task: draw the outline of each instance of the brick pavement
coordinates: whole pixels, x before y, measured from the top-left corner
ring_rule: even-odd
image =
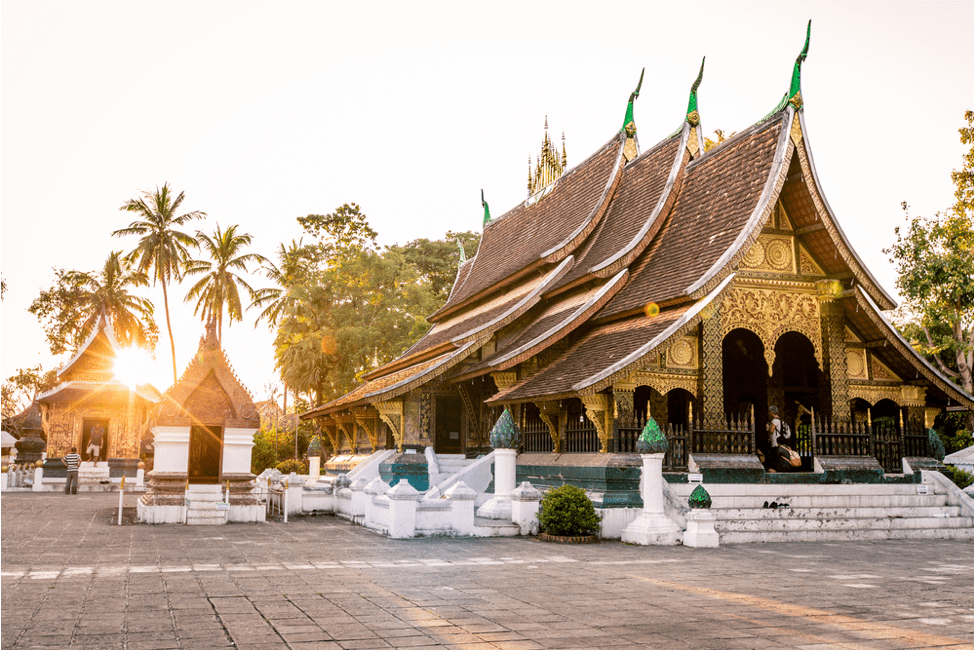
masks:
[[[801,648],[806,650],[904,648],[974,648],[974,545],[961,541],[903,541],[742,545],[710,549],[631,547],[614,541],[592,546],[554,546],[531,539],[427,539],[394,541],[331,517],[213,527],[114,525],[117,495],[6,494],[0,502],[2,521],[2,648],[253,649],[455,648],[465,650],[555,648]],[[126,517],[134,507],[134,497],[126,497]]]

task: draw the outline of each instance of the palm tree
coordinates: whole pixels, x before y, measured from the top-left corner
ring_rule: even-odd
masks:
[[[290,247],[280,243],[277,255],[280,262],[280,267],[267,259],[262,269],[265,276],[278,286],[259,289],[253,293],[253,300],[250,306],[263,309],[255,320],[255,327],[262,320],[266,320],[270,329],[276,326],[284,315],[293,309],[295,302],[293,290],[307,279],[307,268],[315,264],[317,257],[314,247],[303,246],[303,239],[296,241],[292,239]]]
[[[112,251],[106,261],[101,271],[97,273],[71,271],[70,278],[79,290],[79,297],[82,305],[81,312],[86,318],[81,328],[83,332],[90,332],[96,325],[99,318],[104,316],[110,319],[120,343],[127,345],[135,343],[142,345],[153,338],[157,330],[153,315],[154,310],[151,301],[130,292],[131,288],[149,286],[147,274],[132,269],[132,263],[123,258],[121,251]]]
[[[251,263],[263,264],[268,260],[257,253],[242,253],[243,249],[251,244],[252,238],[249,234],[237,234],[238,225],[233,225],[223,231],[218,224],[212,237],[198,230],[196,236],[196,243],[210,256],[210,260],[187,260],[182,267],[186,276],[203,275],[188,291],[185,301],[197,300],[193,315],[199,314],[204,321],[214,319],[217,324],[218,337],[222,338],[223,315],[225,310],[231,321],[241,321],[244,308],[241,302],[239,288],[244,287],[253,298],[255,293],[248,283],[234,271],[247,272],[247,265]]]
[[[197,246],[195,239],[186,233],[173,229],[189,222],[207,216],[203,211],[194,211],[175,216],[185,197],[184,191],[174,197],[168,183],[164,183],[161,188],[157,187],[155,193],[143,190],[140,198],[127,200],[119,210],[136,213],[141,219],[130,223],[128,227],[112,232],[113,236],[137,235],[141,237],[137,248],[127,256],[136,262],[138,271],[146,272],[151,268],[153,283],[159,282],[162,286],[167,327],[171,346],[173,377],[177,381],[176,356],[168,303],[167,283],[172,279],[181,280],[181,264],[189,258],[188,248]]]

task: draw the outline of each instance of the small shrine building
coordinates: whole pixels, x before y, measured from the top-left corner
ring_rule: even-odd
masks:
[[[151,523],[221,524],[230,521],[264,521],[264,510],[251,490],[257,485],[251,470],[251,454],[255,434],[260,427],[258,411],[249,392],[235,375],[217,337],[215,323],[207,323],[205,336],[201,337],[197,353],[178,381],[168,389],[148,415],[148,422],[155,448],[154,467],[149,474],[149,489],[141,496],[138,508],[140,521]]]
[[[147,415],[161,396],[158,390],[148,384],[130,387],[115,375],[115,363],[123,349],[107,316],[101,315],[87,339],[71,359],[58,370],[58,386],[37,396],[47,443],[47,458],[61,458],[76,446],[84,461],[107,462],[111,475],[135,477]],[[102,435],[102,442],[97,458],[90,458],[87,451],[93,431]]]
[[[488,447],[488,433],[505,407],[511,409],[524,434],[518,481],[523,467],[626,465],[641,428],[651,414],[672,442],[665,469],[686,472],[690,456],[738,467],[765,446],[769,405],[774,405],[797,435],[804,472],[838,456],[871,459],[886,472],[902,472],[903,458],[927,456],[926,428],[948,404],[974,408],[974,398],[949,381],[913,350],[883,313],[896,305],[855,253],[826,197],[815,166],[801,88],[801,66],[807,54],[808,40],[794,65],[790,88],[772,111],[721,144],[706,150],[697,93],[704,69],[692,85],[687,110],[675,132],[642,149],[633,115],[640,87],[632,93],[621,128],[607,128],[608,141],[571,169],[564,157],[542,156],[530,179],[527,199],[493,220],[485,204],[484,232],[476,256],[461,262],[447,304],[428,317],[432,328],[400,357],[366,374],[362,385],[338,399],[302,414],[302,419],[317,419],[338,454],[432,446],[437,453],[477,453]]]

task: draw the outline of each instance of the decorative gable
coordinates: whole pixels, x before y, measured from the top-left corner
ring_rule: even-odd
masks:
[[[785,235],[761,234],[744,256],[740,265],[740,269],[778,273],[795,274],[795,264],[793,250],[793,238]]]
[[[815,261],[809,252],[805,248],[804,246],[799,245],[799,267],[801,275],[806,276],[814,276],[823,277],[826,275],[820,266]]]

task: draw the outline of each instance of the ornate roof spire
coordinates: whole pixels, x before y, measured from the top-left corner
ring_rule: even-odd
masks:
[[[628,103],[623,125],[621,131],[628,131],[630,124],[633,124],[633,130],[635,129],[633,113],[633,107],[635,99],[639,96],[645,70],[643,67],[637,87],[630,96]]]
[[[686,117],[685,120],[692,126],[697,126],[700,122],[700,118],[697,101],[697,91],[702,81],[705,61],[705,57],[703,57],[699,73],[691,88]]]
[[[549,134],[548,116],[545,117],[545,131],[542,141],[541,152],[538,157],[536,164],[532,171],[530,154],[528,159],[529,165],[528,192],[529,197],[546,187],[559,178],[567,167],[567,156],[564,133],[562,137],[562,151],[560,157],[551,140]]]
[[[481,190],[482,206],[484,209],[483,225],[486,226],[491,220],[489,211],[489,207],[485,199],[483,190]],[[465,252],[464,254],[462,245],[461,244],[461,261],[465,261]]]
[[[788,101],[797,109],[801,108],[803,101],[801,95],[801,64],[807,58],[810,36],[811,21],[809,19],[807,29],[806,40],[802,50],[796,59],[794,66],[788,97]]]
[[[626,134],[626,140],[624,145],[623,154],[627,162],[633,160],[638,154],[638,147],[635,140],[636,128],[634,121],[633,112],[634,101],[639,95],[645,69],[644,67],[641,72],[640,79],[636,89],[630,96],[624,121],[623,128],[620,130]]]

